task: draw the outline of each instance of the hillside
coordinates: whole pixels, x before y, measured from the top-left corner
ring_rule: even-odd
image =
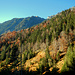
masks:
[[[15,31],[13,30],[17,31],[23,29],[29,28],[40,23],[46,19],[42,18],[41,18],[37,16],[38,17],[34,16],[30,16],[32,17],[22,18],[13,18],[13,19],[0,24],[0,35],[7,32],[11,31]]]
[[[1,35],[0,40],[0,73],[2,75],[6,75],[4,74],[11,75],[17,74],[28,75],[58,75],[71,74],[73,73],[74,75],[75,67],[75,7],[74,7],[61,12],[60,13],[55,15],[55,16],[48,20],[46,20],[39,24],[30,28],[19,30],[21,31],[17,31],[9,32],[5,34]]]

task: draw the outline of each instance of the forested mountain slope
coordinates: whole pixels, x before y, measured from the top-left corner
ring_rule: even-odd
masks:
[[[17,31],[10,32],[1,36],[0,39],[0,60],[1,58],[0,65],[0,73],[3,75],[5,73],[14,75],[15,74],[21,74],[19,73],[25,74],[32,75],[30,74],[42,75],[42,74],[46,75],[50,74],[55,75],[55,74],[59,75],[60,74],[75,73],[74,71],[75,69],[75,7],[67,10],[63,11],[60,13],[54,16],[52,19],[48,20],[45,21],[41,23],[36,26],[34,26],[30,28],[24,29],[20,31],[15,32]],[[59,63],[62,61],[63,61],[63,63]],[[62,65],[61,67],[58,65]],[[58,70],[59,68],[60,72]],[[54,69],[51,69],[52,68]]]
[[[30,16],[32,17],[22,18],[13,18],[13,19],[0,24],[0,34],[5,33],[11,31],[15,31],[13,30],[17,31],[23,29],[29,28],[33,26],[34,25],[38,24],[45,20],[46,19],[36,16]]]

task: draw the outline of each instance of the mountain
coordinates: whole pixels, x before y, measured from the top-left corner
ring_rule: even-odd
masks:
[[[40,23],[46,19],[42,18],[41,18],[37,16],[30,16],[32,17],[22,18],[13,18],[13,19],[0,24],[0,34],[7,33],[5,32],[11,31],[15,31],[13,30],[17,31],[23,29],[29,28]]]
[[[47,19],[50,19],[56,15],[51,15],[53,16],[48,16]]]
[[[20,30],[22,31],[17,31],[9,32],[0,36],[0,69],[0,75],[6,75],[4,74],[11,75],[17,75],[21,74],[26,75],[60,75],[75,74],[75,8],[65,10],[61,12],[50,19],[46,20],[39,24],[30,28],[24,29]]]

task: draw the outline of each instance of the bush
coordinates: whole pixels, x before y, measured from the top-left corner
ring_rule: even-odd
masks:
[[[1,63],[1,67],[5,66],[3,65],[5,64]]]
[[[39,69],[37,69],[37,72],[41,74],[44,72],[44,67],[41,63],[39,66]]]

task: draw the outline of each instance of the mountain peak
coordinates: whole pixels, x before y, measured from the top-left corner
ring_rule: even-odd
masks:
[[[75,6],[74,6],[69,9],[74,10],[75,8]]]
[[[51,15],[53,16],[48,16],[47,19],[50,19],[56,15]]]

